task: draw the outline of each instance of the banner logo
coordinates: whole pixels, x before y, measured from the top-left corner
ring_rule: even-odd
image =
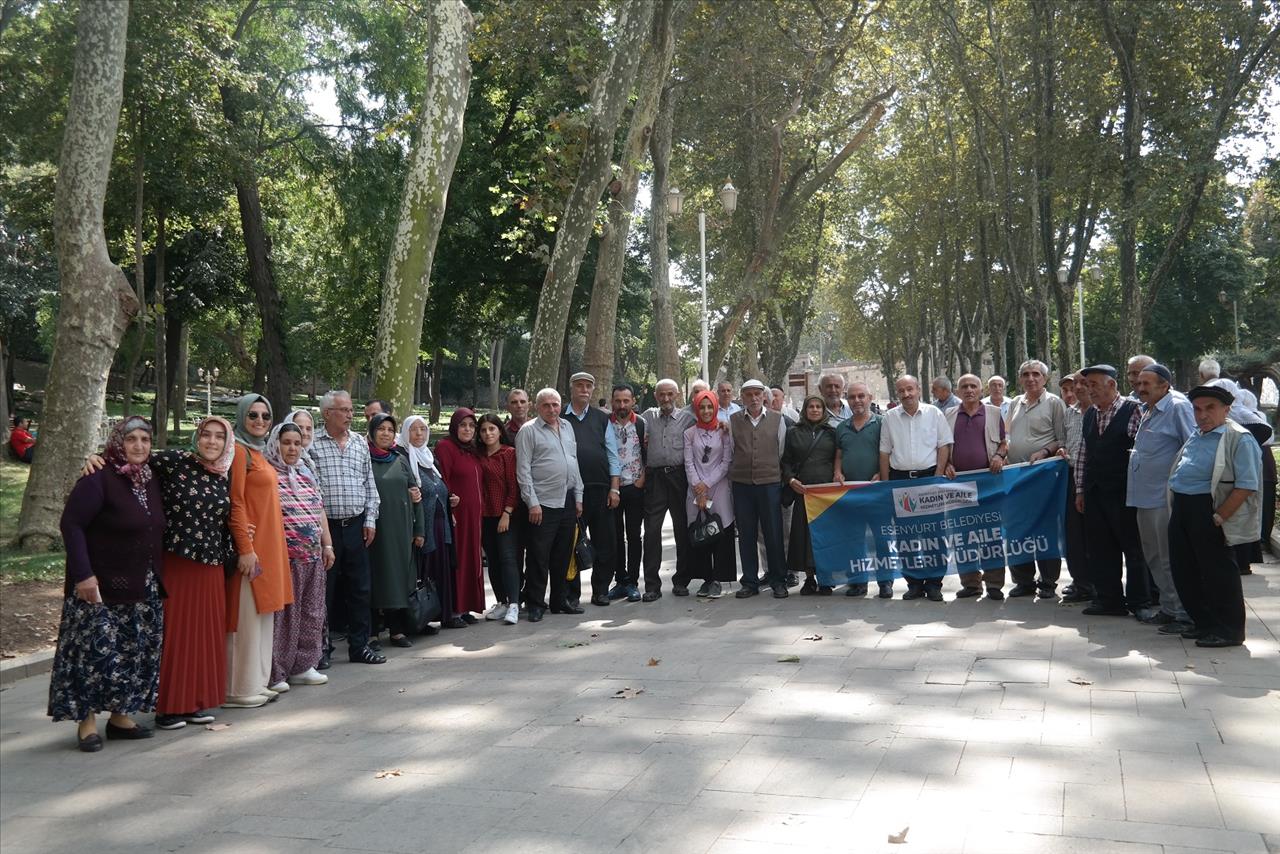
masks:
[[[977,507],[979,503],[977,483],[972,482],[959,482],[900,488],[892,489],[896,518],[933,515],[956,509]]]

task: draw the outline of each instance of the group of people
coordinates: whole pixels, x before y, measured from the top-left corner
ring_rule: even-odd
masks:
[[[1099,364],[1059,379],[1060,396],[1047,390],[1049,368],[1035,359],[1019,367],[1020,394],[1008,399],[1001,379],[937,377],[928,403],[915,376],[897,378],[895,404],[881,413],[868,386],[829,373],[795,411],[782,389],[751,378],[738,387],[694,381],[685,407],[676,381],[664,378],[652,389],[656,404],[639,413],[631,386],[613,386],[607,412],[596,404],[595,378],[583,371],[570,376],[567,406],[556,389],[509,392],[506,419],[461,407],[433,448],[426,419],[412,414],[400,423],[384,400],[365,405],[366,436],[351,432],[355,408],[348,393],[334,390],[321,399],[319,424],[307,410],[292,411],[276,426],[268,400],[253,393],[240,399],[234,424],[213,415],[198,422],[189,450],[152,451],[147,420],[125,418],[71,493],[61,525],[68,552],[66,597],[50,689],[49,715],[78,722],[81,750],[102,749],[95,717],[109,712],[106,738],[145,738],[153,733],[131,716],[155,708],[158,728],[213,721],[211,709],[260,707],[295,686],[324,684],[336,642],[345,640],[351,663],[384,664],[381,642],[411,648],[414,635],[493,621],[511,624],[583,612],[580,569],[591,568],[591,606],[661,599],[663,527],[670,516],[676,545],[672,595],[717,598],[736,580],[736,597],[834,594],[817,576],[802,497],[815,484],[952,476],[1062,456],[1070,463],[1065,550],[1072,577],[1062,600],[1088,603],[1083,614],[1136,617],[1203,646],[1237,645],[1245,638],[1241,572],[1247,572],[1274,510],[1275,465],[1261,449],[1272,433],[1250,393],[1213,374],[1186,395],[1173,389],[1170,371],[1143,355],[1126,365],[1132,396],[1121,396],[1116,369]],[[1060,558],[1010,565],[1011,597],[1057,598]],[[962,573],[957,598],[1004,599],[1005,570]],[[410,597],[432,587],[441,603],[439,628],[413,620]],[[942,600],[942,578],[906,573],[904,599]],[[893,576],[876,576],[879,598],[893,597]],[[849,584],[845,596],[867,596],[868,584]],[[483,575],[486,565],[494,601],[487,605]]]

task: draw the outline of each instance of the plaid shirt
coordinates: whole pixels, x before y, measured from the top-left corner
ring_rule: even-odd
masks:
[[[1108,427],[1122,405],[1131,399],[1117,396],[1106,410],[1098,410],[1096,406],[1090,408],[1097,410],[1097,434],[1101,435]],[[1087,450],[1087,444],[1082,436],[1074,464],[1074,473],[1077,495],[1084,493],[1084,475],[1086,466]],[[1143,409],[1140,405],[1133,408],[1127,427],[1128,438],[1136,437],[1143,418]]]
[[[323,429],[316,432],[309,450],[322,491],[325,513],[330,518],[342,520],[365,512],[365,527],[374,527],[378,516],[380,500],[373,474],[367,441],[359,435],[348,432],[345,449]]]

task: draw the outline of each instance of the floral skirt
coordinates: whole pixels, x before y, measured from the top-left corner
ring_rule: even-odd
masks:
[[[157,698],[163,629],[163,610],[156,577],[149,571],[147,577],[147,598],[141,602],[108,605],[89,603],[70,595],[64,601],[57,647],[51,673],[48,713],[55,721],[82,720],[99,711],[127,714],[154,710]]]

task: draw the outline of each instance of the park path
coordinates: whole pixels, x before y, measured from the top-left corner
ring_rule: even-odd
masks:
[[[1247,647],[1206,651],[1128,619],[1091,618],[1052,602],[966,600],[937,603],[802,597],[704,602],[668,595],[654,604],[624,604],[512,627],[491,623],[421,639],[380,667],[334,663],[329,686],[295,689],[264,709],[219,712],[219,730],[192,727],[136,743],[111,742],[96,756],[73,750],[73,728],[44,718],[47,677],[30,677],[0,691],[0,848],[17,852],[520,852],[894,852],[1067,852],[1149,854],[1280,851],[1280,565],[1268,564],[1244,580],[1249,607]],[[905,845],[888,843],[906,827]]]

